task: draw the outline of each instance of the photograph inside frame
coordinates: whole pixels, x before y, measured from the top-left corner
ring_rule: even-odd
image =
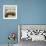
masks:
[[[3,5],[3,19],[17,19],[17,5]]]
[[[19,28],[20,34],[20,42],[21,40],[25,40],[38,41],[46,41],[46,25],[19,25],[20,30]],[[19,33],[19,32],[18,31],[18,33]]]

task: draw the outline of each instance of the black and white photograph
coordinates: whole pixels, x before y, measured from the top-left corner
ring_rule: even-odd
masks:
[[[45,42],[46,42],[46,25],[35,25],[25,24],[21,24],[19,25],[18,26],[18,32],[19,36],[18,34],[20,45],[21,46],[31,46],[33,43],[33,45],[36,44],[37,46],[38,42],[40,46],[40,43]]]

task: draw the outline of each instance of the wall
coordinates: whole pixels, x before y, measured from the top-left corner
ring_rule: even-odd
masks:
[[[21,20],[21,24],[46,24],[46,0],[23,0],[22,3],[23,3],[22,12]]]
[[[20,22],[20,14],[21,16],[20,12],[21,12],[20,6],[21,8],[20,1],[16,0],[0,0],[0,44],[7,44],[9,42],[8,38],[8,34],[11,32],[16,32],[16,35],[18,36],[17,24]],[[15,20],[7,20],[3,19],[3,5],[7,5],[5,4],[17,5],[18,5],[18,16],[17,20],[13,19]],[[17,37],[15,43],[18,43],[18,39],[17,41],[18,37]],[[19,11],[19,9],[20,9],[20,10]]]
[[[9,32],[13,31],[11,32],[16,32],[17,35],[18,30],[17,29],[17,25],[20,24],[46,24],[46,0],[0,0],[0,44],[8,43],[8,41],[7,37],[9,33]],[[6,4],[13,4],[11,5],[16,4],[17,4],[18,7],[17,10],[18,11],[17,14],[18,17],[17,20],[4,20],[3,17],[3,5],[5,5]],[[16,44],[18,42],[16,38]]]

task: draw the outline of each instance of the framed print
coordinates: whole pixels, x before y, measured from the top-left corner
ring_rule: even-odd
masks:
[[[19,41],[23,40],[27,40],[36,41],[46,41],[46,25],[32,25],[28,24],[30,25],[26,24],[23,24],[21,25],[22,24],[18,25],[18,31],[20,32],[17,32],[21,34],[18,36],[20,40]],[[19,28],[20,28],[20,29],[19,30]]]
[[[17,5],[3,5],[3,19],[17,19]]]

